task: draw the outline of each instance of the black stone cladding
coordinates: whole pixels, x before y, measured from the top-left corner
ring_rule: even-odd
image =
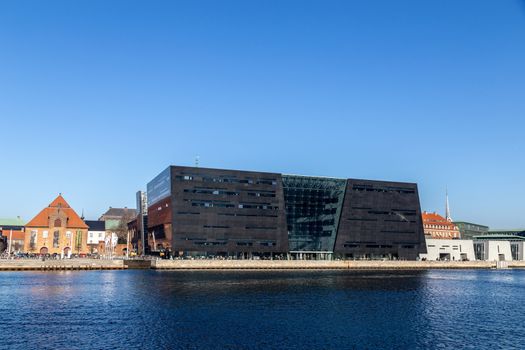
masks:
[[[304,249],[310,251],[317,246],[336,257],[348,259],[401,259],[414,260],[421,253],[426,251],[417,184],[350,179],[333,179],[343,183],[344,200],[337,200],[337,192],[325,192],[334,190],[327,178],[303,177],[312,181],[305,182],[303,178],[275,173],[170,166],[173,251],[186,253],[195,252],[235,254],[242,253],[289,253],[292,246],[294,251]],[[308,203],[311,197],[319,202],[311,211],[315,217],[308,221]],[[287,198],[295,199],[286,206],[283,190],[283,176],[287,181]],[[334,227],[338,228],[334,239],[329,239],[333,234]],[[287,211],[295,215],[287,219]],[[296,191],[292,186],[301,186]],[[324,232],[328,238],[324,239]]]
[[[173,223],[173,250],[178,251],[220,252],[239,253],[286,253],[288,248],[282,179],[280,174],[242,171],[210,169],[172,166],[171,170]]]

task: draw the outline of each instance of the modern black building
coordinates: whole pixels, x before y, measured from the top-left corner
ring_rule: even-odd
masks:
[[[416,259],[419,253],[426,252],[417,185],[410,183],[405,183],[304,176],[257,172],[174,166],[170,166],[148,184],[148,236],[154,238],[156,247],[169,248],[177,255],[228,256],[238,258],[247,258],[255,256],[276,256],[297,259]]]

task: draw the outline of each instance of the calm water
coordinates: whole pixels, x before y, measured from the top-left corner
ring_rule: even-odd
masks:
[[[0,308],[2,333],[0,348],[13,349],[37,349],[55,348],[78,349],[154,349],[197,349],[214,348],[218,349],[299,348],[304,349],[449,348],[496,349],[525,348],[525,271],[465,271],[381,272],[202,272],[131,271],[55,272],[15,272],[0,274]]]

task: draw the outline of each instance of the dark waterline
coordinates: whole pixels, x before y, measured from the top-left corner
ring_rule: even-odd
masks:
[[[495,271],[488,270],[375,272],[353,271],[312,271],[276,272],[220,271],[167,272],[129,270],[125,271],[59,272],[15,272],[0,274],[0,309],[2,329],[0,348],[11,349],[121,349],[260,349],[329,349],[424,348],[521,349],[525,346],[525,270]]]

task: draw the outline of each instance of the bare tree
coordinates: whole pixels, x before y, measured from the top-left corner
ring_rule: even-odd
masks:
[[[118,239],[118,243],[126,243],[128,230],[128,223],[135,219],[135,216],[131,213],[126,213],[120,220],[117,226],[111,230],[117,235]]]

